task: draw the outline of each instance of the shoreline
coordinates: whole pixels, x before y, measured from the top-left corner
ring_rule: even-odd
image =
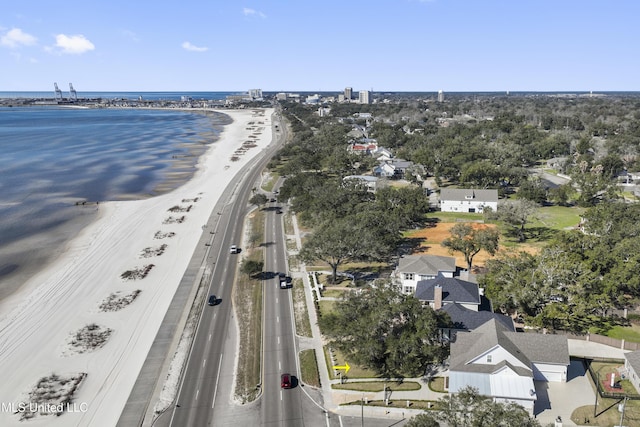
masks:
[[[168,193],[141,200],[100,203],[98,217],[69,243],[64,253],[30,279],[24,287],[0,303],[0,368],[5,386],[0,391],[0,402],[20,402],[40,378],[56,373],[87,373],[73,398],[74,402],[86,403],[86,411],[82,413],[64,413],[61,417],[39,416],[29,422],[38,425],[115,425],[120,415],[161,322],[208,219],[221,194],[236,173],[272,141],[271,116],[273,109],[245,110],[223,110],[234,122],[225,125],[219,137],[200,158],[196,171],[189,181]],[[102,348],[79,353],[69,352],[68,337],[92,322],[114,331]],[[99,306],[114,293],[129,294],[137,290],[141,291],[131,304],[115,312],[103,312]],[[122,274],[153,265],[145,277],[134,280],[123,280]],[[19,423],[17,414],[0,413],[0,425],[14,425]],[[251,134],[253,146],[236,155]],[[156,238],[158,233],[175,233],[174,237]],[[167,245],[159,254],[153,252],[161,245]],[[153,256],[147,258],[149,248]]]
[[[177,155],[170,156],[151,155],[152,166],[163,169],[146,176],[147,184],[134,189],[116,185],[106,193],[102,191],[99,195],[84,191],[69,193],[69,186],[63,186],[61,190],[53,189],[51,194],[57,193],[68,195],[43,199],[31,194],[21,197],[20,201],[8,204],[20,205],[25,202],[28,210],[26,216],[18,215],[19,211],[9,211],[9,225],[13,220],[15,224],[3,238],[0,247],[0,305],[23,287],[42,269],[56,260],[66,249],[71,241],[79,235],[81,231],[99,218],[98,203],[104,204],[109,201],[142,200],[166,194],[186,184],[197,172],[200,159],[219,139],[223,129],[232,119],[224,111],[171,109],[171,114],[184,114],[187,120],[203,123],[192,136],[183,140],[166,140],[167,149],[162,145],[157,145],[162,150],[169,149]],[[46,219],[42,221],[43,226],[34,225],[27,227],[22,225],[41,218]],[[43,209],[38,217],[29,214],[36,209]],[[117,180],[115,174],[106,178]],[[131,176],[135,177],[138,172],[134,169]],[[0,320],[3,313],[0,308]],[[138,160],[142,165],[144,160]]]

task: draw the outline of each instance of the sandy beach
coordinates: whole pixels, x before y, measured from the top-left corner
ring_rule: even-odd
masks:
[[[271,142],[271,110],[247,110],[222,111],[234,120],[226,126],[220,137],[200,159],[197,173],[190,181],[170,193],[144,200],[101,203],[95,206],[100,216],[70,243],[56,260],[37,274],[17,292],[0,303],[0,409],[0,426],[112,426],[116,424],[158,329],[211,213],[222,192],[237,172]],[[34,402],[64,402],[66,394],[72,394],[72,403],[68,405],[43,404],[36,406]],[[62,416],[42,415],[37,412],[52,412],[62,408]],[[21,422],[22,417],[31,418]]]

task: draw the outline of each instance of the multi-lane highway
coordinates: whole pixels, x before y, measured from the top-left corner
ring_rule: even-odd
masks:
[[[264,382],[261,406],[261,425],[298,426],[305,425],[302,419],[301,390],[298,379],[299,372],[296,346],[292,298],[290,288],[281,289],[279,273],[288,274],[286,259],[286,251],[281,209],[277,202],[270,202],[266,210],[265,227],[266,250],[265,257],[265,270],[274,273],[273,278],[264,281],[263,363],[263,376]],[[287,389],[281,387],[281,376],[286,373],[291,376],[291,388]]]

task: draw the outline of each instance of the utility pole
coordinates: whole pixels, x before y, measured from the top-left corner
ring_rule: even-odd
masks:
[[[364,394],[361,399],[361,427],[364,427],[364,418],[363,414],[364,400]]]
[[[622,405],[621,417],[619,426],[622,427],[623,425],[624,417],[625,413],[626,403],[628,399],[629,398],[625,395]]]

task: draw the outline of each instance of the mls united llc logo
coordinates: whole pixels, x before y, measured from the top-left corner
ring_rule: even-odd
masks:
[[[88,404],[84,402],[82,403],[70,403],[72,402],[53,404],[55,403],[17,402],[19,403],[11,402],[10,403],[4,402],[0,402],[0,412],[7,412],[16,414],[19,413],[30,413],[51,414],[60,414],[64,412],[74,413],[85,413],[88,409]]]

